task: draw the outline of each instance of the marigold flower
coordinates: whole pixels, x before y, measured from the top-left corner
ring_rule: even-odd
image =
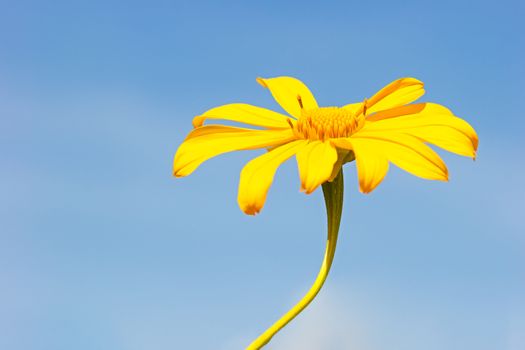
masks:
[[[448,181],[448,171],[444,162],[436,152],[426,144],[431,144],[460,155],[475,158],[479,139],[474,129],[465,121],[457,117],[446,107],[433,103],[412,103],[424,95],[423,83],[415,78],[401,78],[389,84],[367,100],[338,107],[319,107],[312,93],[300,80],[284,76],[269,79],[257,78],[257,82],[269,90],[275,99],[288,115],[247,104],[236,103],[216,107],[193,119],[194,130],[189,133],[175,155],[173,171],[176,177],[188,176],[205,161],[215,156],[232,151],[257,149],[262,148],[269,151],[247,163],[241,172],[238,193],[238,204],[244,213],[254,215],[263,208],[268,191],[278,167],[292,156],[296,156],[301,184],[301,190],[309,194],[322,185],[327,209],[328,221],[328,237],[324,261],[314,285],[302,300],[251,344],[247,349],[259,349],[311,302],[325,281],[334,256],[342,209],[343,197],[342,165],[356,159],[360,192],[367,193],[373,191],[385,177],[390,163],[414,175],[426,179]],[[256,129],[213,124],[205,125],[206,120],[224,120],[259,127]]]

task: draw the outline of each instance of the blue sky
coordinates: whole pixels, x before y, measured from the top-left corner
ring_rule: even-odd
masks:
[[[295,165],[291,160],[279,170],[262,214],[251,218],[241,213],[236,204],[237,177],[244,163],[259,152],[234,153],[208,161],[188,179],[171,178],[172,155],[191,127],[191,118],[213,106],[233,102],[245,102],[279,110],[269,93],[255,83],[256,76],[294,75],[308,84],[322,105],[339,105],[362,100],[390,81],[403,76],[414,76],[426,82],[426,100],[444,104],[474,125],[481,139],[477,161],[441,152],[452,175],[449,183],[426,182],[392,167],[387,179],[370,196],[358,193],[354,164],[345,166],[346,190],[344,216],[333,270],[323,291],[311,307],[274,339],[267,349],[393,350],[434,349],[520,350],[525,348],[525,189],[522,182],[525,126],[522,109],[525,92],[523,3],[518,1],[362,2],[284,2],[46,1],[0,1],[0,163],[0,348],[15,350],[241,349],[292,305],[305,292],[316,275],[324,250],[325,222],[322,194],[301,195]]]

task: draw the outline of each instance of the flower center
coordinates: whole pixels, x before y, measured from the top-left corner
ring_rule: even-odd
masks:
[[[364,115],[361,113],[357,116],[350,111],[342,108],[334,107],[323,107],[321,108],[306,110],[302,109],[302,114],[294,128],[295,134],[300,138],[312,140],[319,140],[323,141],[329,138],[335,138],[348,137],[362,127],[364,123]]]

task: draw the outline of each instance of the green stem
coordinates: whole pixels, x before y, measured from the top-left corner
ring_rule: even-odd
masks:
[[[260,349],[269,342],[271,338],[307,307],[319,292],[327,277],[332,264],[336,248],[338,233],[342,214],[344,185],[342,168],[341,170],[332,182],[327,182],[322,185],[326,207],[328,226],[328,234],[324,259],[318,275],[311,288],[301,300],[291,309],[247,347],[246,350],[256,350]]]

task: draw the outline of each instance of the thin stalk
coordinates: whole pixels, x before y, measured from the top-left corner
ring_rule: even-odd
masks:
[[[322,287],[329,273],[335,253],[342,212],[344,186],[342,169],[332,182],[327,182],[322,185],[326,208],[328,227],[328,233],[324,258],[322,265],[316,279],[310,289],[302,299],[276,322],[248,346],[245,350],[256,350],[260,349],[270,341],[272,337],[291,321],[311,303]]]

